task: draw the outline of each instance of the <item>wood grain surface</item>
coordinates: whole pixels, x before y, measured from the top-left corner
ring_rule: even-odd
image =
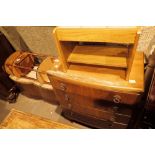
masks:
[[[52,75],[60,78],[64,80],[63,81],[75,83],[75,84],[87,86],[99,89],[105,90],[130,92],[142,93],[144,90],[144,59],[143,53],[137,52],[136,51],[135,57],[131,71],[130,76],[128,81],[122,77],[124,73],[120,70],[114,70],[117,73],[113,74],[113,70],[106,72],[104,69],[93,68],[85,66],[81,67],[82,66],[72,66],[72,68],[68,69],[67,72],[57,71],[57,72],[50,70],[52,71],[48,71],[48,75],[52,77]]]
[[[49,81],[48,77],[46,73],[46,71],[52,69],[54,64],[53,63],[53,57],[50,56],[48,57],[44,60],[43,61],[39,66],[37,70],[37,79],[40,83],[44,84],[42,83],[49,83]]]
[[[112,66],[116,67],[127,68],[127,63],[128,49],[124,47],[120,47],[106,46],[75,46],[74,50],[72,52],[69,56],[67,61],[70,62],[74,63],[89,64],[93,65],[108,66]]]
[[[56,27],[53,32],[58,50],[58,52],[59,58],[62,63],[62,71],[66,73],[69,68],[74,62],[74,65],[83,64],[88,65],[86,66],[95,65],[108,67],[112,67],[125,68],[125,79],[128,81],[130,77],[131,69],[133,66],[133,62],[134,60],[140,32],[138,27]],[[121,45],[128,48],[127,52],[126,57],[122,57],[122,53],[115,49],[113,48],[117,45]],[[111,49],[108,49],[106,53],[105,50],[106,52],[106,47],[101,49],[101,48],[95,46],[97,45],[101,45],[106,46],[107,44],[111,46]],[[88,43],[90,45],[95,47],[88,47]],[[80,48],[79,45],[83,45]]]
[[[57,27],[54,32],[58,33],[57,34],[58,40],[65,41],[81,41],[98,42],[104,42],[119,43],[123,43],[127,44],[134,43],[135,39],[135,36],[137,32],[137,27],[130,27],[118,28],[114,27],[108,28],[91,28],[87,27],[85,28],[81,27],[73,28],[67,27]]]
[[[73,127],[63,124],[56,122],[53,121],[39,116],[28,113],[27,113],[13,109],[11,111],[1,124],[0,127],[3,129],[73,129]]]

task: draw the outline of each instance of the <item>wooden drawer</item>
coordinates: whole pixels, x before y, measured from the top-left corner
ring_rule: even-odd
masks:
[[[84,96],[72,94],[66,93],[60,90],[56,89],[55,91],[58,99],[62,108],[67,109],[73,111],[77,113],[81,113],[82,115],[86,115],[94,117],[101,119],[103,119],[115,122],[128,123],[130,119],[132,112],[133,111],[129,108],[127,108],[120,106],[117,107],[113,104],[108,103],[108,105],[106,102],[102,102],[103,105],[102,106],[98,106],[98,102],[97,105],[92,98],[89,98]]]
[[[113,91],[101,90],[89,87],[78,85],[67,82],[65,82],[54,77],[52,79],[52,87],[53,85],[54,89],[58,89],[65,92],[73,94],[76,94],[91,98],[97,100],[103,100],[101,99],[108,101],[118,104],[126,104],[131,105],[135,104],[139,102],[141,98],[141,95],[136,93],[126,93]]]
[[[126,124],[113,122],[101,119],[100,119],[90,116],[83,115],[69,110],[64,109],[63,112],[63,114],[64,116],[72,121],[76,121],[91,127],[93,128],[97,128],[112,129],[124,129],[128,127],[128,125]]]
[[[74,112],[78,113],[85,116],[95,117],[95,118],[103,120],[110,121],[114,123],[121,123],[128,124],[130,120],[130,117],[121,115],[114,114],[104,111],[88,107],[80,106],[76,104],[71,105],[73,106],[64,105],[63,103],[62,107],[66,109],[68,109],[69,106],[69,110],[73,111]]]

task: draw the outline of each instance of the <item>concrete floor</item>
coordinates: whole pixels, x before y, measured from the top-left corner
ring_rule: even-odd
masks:
[[[12,104],[9,103],[0,99],[0,123],[6,117],[12,108],[14,108],[21,111],[30,113],[41,116],[45,118],[51,119],[51,120],[65,124],[73,126],[76,128],[80,129],[89,128],[74,122],[72,122],[68,120],[62,116],[60,115],[61,111],[61,110],[58,105],[52,104],[48,102],[42,101],[44,100],[30,98],[25,96],[21,94],[18,97],[17,102]]]

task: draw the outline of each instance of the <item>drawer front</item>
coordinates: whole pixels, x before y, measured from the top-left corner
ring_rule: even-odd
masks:
[[[84,97],[80,95],[71,94],[61,91],[57,89],[56,90],[56,94],[61,105],[63,109],[67,109],[75,112],[84,115],[95,117],[99,119],[103,119],[108,120],[114,122],[128,123],[131,117],[132,111],[131,109],[124,108],[124,110],[123,111],[123,107],[118,107],[116,110],[116,106],[114,106],[110,104],[105,104],[104,101],[102,107],[97,105],[92,98]],[[123,114],[124,111],[125,112],[127,111],[128,112],[127,114]],[[121,113],[119,113],[119,108],[120,110],[121,108],[120,112],[123,112]],[[103,106],[103,105],[107,105],[105,106]]]
[[[130,117],[125,116],[121,115],[117,115],[113,113],[111,113],[104,111],[96,109],[89,107],[84,106],[80,106],[76,104],[73,104],[70,109],[70,110],[74,112],[79,113],[86,116],[94,117],[98,119],[109,121],[113,122],[114,123],[123,123],[128,124],[130,120]],[[65,105],[64,107],[66,107]]]
[[[98,119],[94,117],[84,115],[74,112],[73,112],[69,110],[65,110],[64,108],[63,113],[63,115],[69,119],[73,121],[73,120],[84,124],[94,128],[98,128],[111,129],[123,129],[127,128],[128,125],[127,124],[119,123],[113,123],[110,121],[109,121]]]
[[[55,78],[53,78],[52,81],[52,86],[56,89],[58,89],[65,92],[73,94],[76,94],[84,96],[98,100],[104,99],[104,100],[112,102],[116,104],[126,104],[131,105],[135,104],[139,102],[141,98],[141,95],[136,93],[127,93],[111,91],[101,90],[89,87],[83,86],[78,85],[67,82],[67,83],[62,81]]]

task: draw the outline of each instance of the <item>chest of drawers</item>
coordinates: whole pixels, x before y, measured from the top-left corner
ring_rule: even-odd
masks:
[[[62,76],[57,76],[52,74],[52,77],[49,73],[49,78],[52,84],[55,93],[58,100],[63,111],[64,116],[70,119],[73,119],[79,122],[79,121],[90,126],[98,128],[127,128],[131,122],[133,113],[136,106],[139,102],[141,98],[141,94],[137,93],[112,90],[103,90],[99,88],[92,87],[92,85],[85,85],[85,83],[78,84],[76,83],[76,79],[71,80],[60,77]],[[92,120],[92,118],[95,122],[99,122],[95,124],[91,120]]]

